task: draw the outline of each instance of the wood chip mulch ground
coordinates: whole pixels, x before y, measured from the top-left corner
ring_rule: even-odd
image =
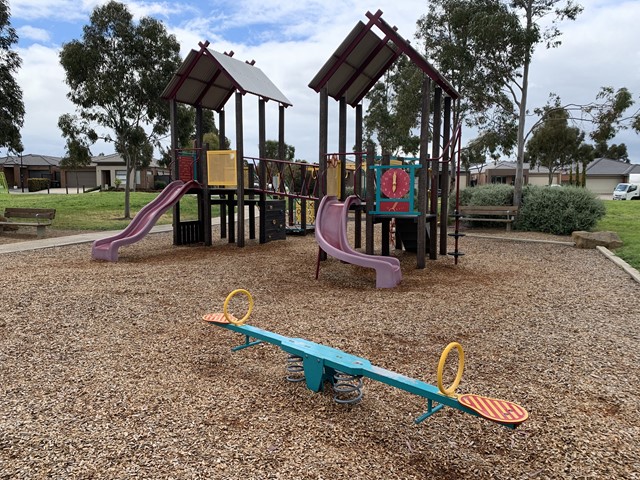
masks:
[[[414,255],[399,252],[404,280],[395,290],[375,290],[374,272],[330,259],[322,264],[319,281],[314,279],[317,246],[312,235],[261,245],[250,239],[243,250],[218,238],[213,246],[173,247],[171,234],[155,234],[121,250],[118,264],[91,260],[89,244],[0,255],[0,479],[240,479],[640,479],[640,382],[639,285],[598,252],[561,245],[466,237],[459,241],[464,255],[457,266],[445,255],[417,270]],[[365,380],[363,401],[355,405],[337,405],[330,390],[314,394],[301,383],[286,382],[285,355],[278,347],[262,345],[234,352],[229,349],[245,341],[241,336],[201,321],[204,314],[221,310],[226,295],[235,288],[249,289],[256,303],[249,324],[288,336],[305,338],[369,359],[372,364],[435,384],[440,352],[453,340],[463,344],[467,361],[459,393],[474,393],[511,400],[528,408],[530,419],[514,431],[447,407],[419,425],[413,420],[426,411],[426,400],[375,381]],[[241,315],[245,304],[239,299],[230,306]],[[455,372],[455,361],[444,372],[450,382]]]

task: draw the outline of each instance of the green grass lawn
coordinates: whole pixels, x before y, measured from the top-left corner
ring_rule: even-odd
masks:
[[[623,247],[616,249],[615,254],[625,261],[633,267],[640,270],[640,201],[619,201],[605,200],[606,216],[596,225],[596,230],[603,231],[613,231],[617,233],[623,242]]]
[[[131,221],[123,218],[124,210],[124,193],[113,191],[75,194],[40,194],[18,195],[1,195],[0,200],[0,207],[47,208],[56,208],[56,216],[51,227],[62,230],[88,230],[92,231],[111,230],[121,230]],[[132,217],[143,207],[157,197],[158,193],[138,192],[131,192],[130,201],[130,209]],[[197,219],[196,195],[185,195],[180,201],[181,220]],[[169,224],[173,221],[171,209],[158,220],[157,224]]]

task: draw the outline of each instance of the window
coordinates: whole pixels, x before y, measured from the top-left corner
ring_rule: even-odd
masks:
[[[126,170],[116,170],[115,173],[115,178],[119,180],[123,183],[127,182],[126,181]]]

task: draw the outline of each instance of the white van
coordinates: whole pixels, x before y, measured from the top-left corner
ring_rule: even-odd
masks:
[[[612,200],[640,200],[640,187],[638,184],[628,183],[619,183],[614,190]]]

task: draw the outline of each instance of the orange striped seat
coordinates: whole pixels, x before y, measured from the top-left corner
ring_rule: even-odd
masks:
[[[473,394],[465,394],[458,397],[458,401],[463,405],[473,410],[483,417],[489,420],[504,424],[511,424],[516,425],[526,421],[529,415],[527,411],[521,406],[509,401],[491,398]]]

